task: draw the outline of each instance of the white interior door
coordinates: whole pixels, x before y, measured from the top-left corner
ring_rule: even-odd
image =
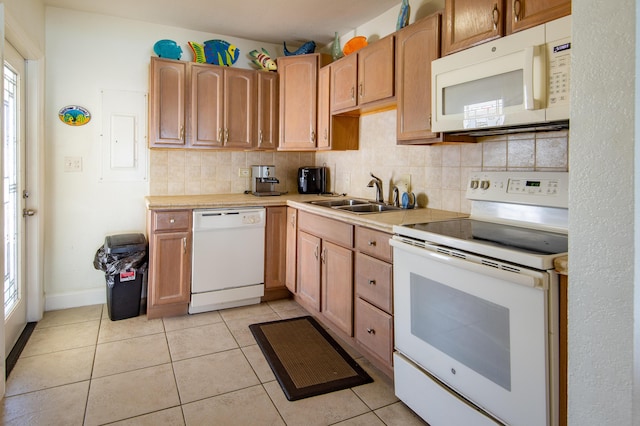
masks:
[[[25,60],[9,43],[5,42],[4,82],[3,86],[4,140],[3,176],[4,206],[4,241],[5,247],[4,263],[5,267],[4,282],[5,342],[5,354],[9,354],[26,325],[27,303],[24,267],[25,251],[25,223],[23,216],[26,192],[25,183],[26,169],[25,146],[25,126],[24,119],[25,91],[23,81],[25,73]]]

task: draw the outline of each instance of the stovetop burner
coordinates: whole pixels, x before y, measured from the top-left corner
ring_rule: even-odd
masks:
[[[470,219],[455,219],[438,222],[422,223],[404,226],[415,230],[437,234],[461,240],[534,254],[549,255],[568,252],[568,235],[552,232]]]

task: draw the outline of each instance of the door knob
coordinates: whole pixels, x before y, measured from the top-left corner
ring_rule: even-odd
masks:
[[[36,212],[35,210],[31,209],[25,209],[27,208],[23,209],[23,217],[32,216],[34,216]]]

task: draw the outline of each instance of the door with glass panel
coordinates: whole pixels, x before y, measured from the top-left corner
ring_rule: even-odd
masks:
[[[4,124],[3,170],[4,232],[4,302],[5,324],[5,354],[9,354],[26,325],[26,302],[24,256],[26,231],[24,218],[34,213],[25,209],[25,198],[29,195],[25,185],[26,167],[25,148],[24,103],[25,95],[23,81],[25,65],[24,59],[9,43],[5,41],[4,82],[3,86]]]

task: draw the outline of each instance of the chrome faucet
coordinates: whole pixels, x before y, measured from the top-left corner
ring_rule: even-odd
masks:
[[[381,203],[385,202],[383,201],[382,188],[382,182],[379,178],[375,176],[370,172],[370,174],[373,179],[368,183],[367,187],[374,187],[375,184],[376,192],[376,201]]]

